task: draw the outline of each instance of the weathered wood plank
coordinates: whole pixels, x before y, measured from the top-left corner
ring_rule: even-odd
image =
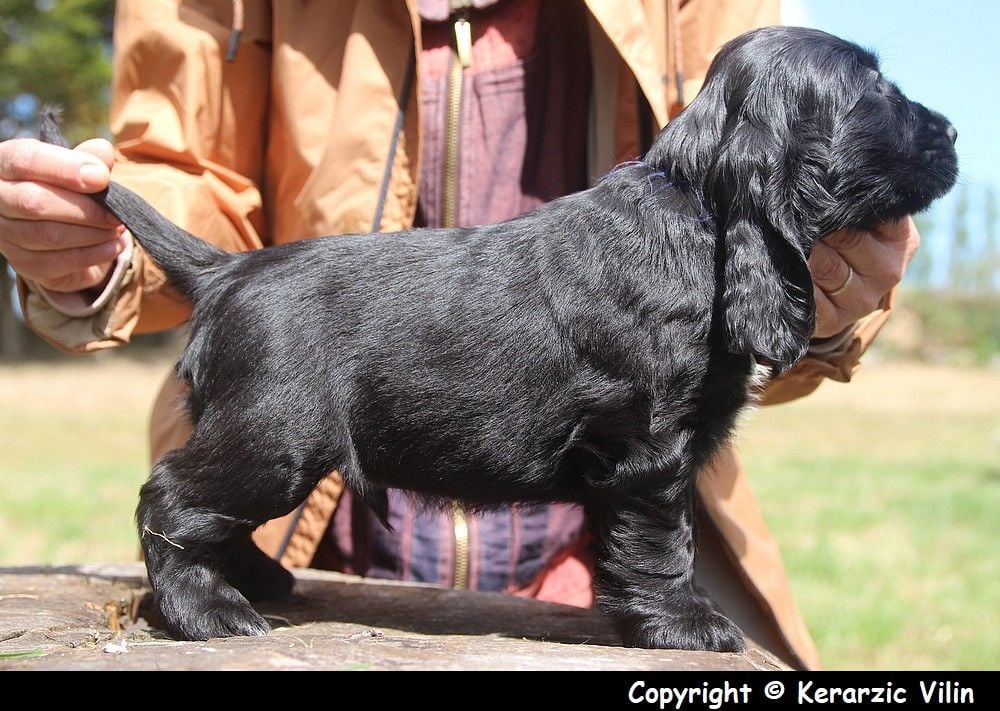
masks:
[[[500,595],[446,590],[426,586],[367,580],[320,571],[298,571],[296,590],[290,600],[258,606],[275,628],[269,637],[217,639],[201,642],[175,642],[151,627],[143,617],[131,621],[147,591],[141,564],[67,566],[63,568],[0,568],[0,669],[135,670],[169,669],[354,670],[778,670],[786,667],[758,648],[741,655],[621,648],[611,626],[597,612]]]

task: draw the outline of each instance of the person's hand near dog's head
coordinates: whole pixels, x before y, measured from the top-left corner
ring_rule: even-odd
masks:
[[[72,150],[29,139],[14,139],[0,143],[0,251],[17,273],[50,292],[72,293],[99,288],[109,276],[116,259],[128,246],[123,225],[85,194],[99,192],[107,187],[115,153],[110,143],[103,139],[88,140]]]
[[[920,242],[920,235],[912,219],[908,217],[901,220],[879,224],[870,230],[843,229],[828,235],[814,244],[809,261],[809,267],[813,279],[816,310],[815,338],[828,338],[841,333],[855,322],[879,308],[884,298],[900,281]]]

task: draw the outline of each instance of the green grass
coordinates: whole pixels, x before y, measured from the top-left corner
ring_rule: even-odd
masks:
[[[132,520],[139,487],[147,475],[146,429],[152,398],[168,364],[147,365],[105,357],[57,364],[0,367],[0,564],[61,563],[87,561],[135,560],[139,547]]]
[[[850,386],[828,383],[809,399],[757,412],[742,433],[742,451],[756,491],[784,555],[795,597],[830,668],[1000,668],[1000,373],[905,366],[864,369]]]
[[[998,371],[898,365],[868,365],[849,386],[829,382],[803,401],[756,411],[741,429],[741,449],[755,490],[782,549],[795,594],[828,668],[1000,668],[1000,375]],[[132,560],[138,549],[132,518],[138,490],[147,473],[145,434],[149,408],[169,363],[134,363],[117,356],[29,366],[0,366],[0,565]]]

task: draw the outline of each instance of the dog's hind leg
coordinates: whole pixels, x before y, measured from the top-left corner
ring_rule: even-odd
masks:
[[[190,447],[171,451],[157,463],[149,480],[142,488],[137,513],[137,521],[149,579],[154,591],[154,598],[169,632],[180,639],[207,639],[213,637],[263,635],[271,630],[266,620],[251,607],[247,599],[228,582],[224,574],[227,554],[234,544],[240,546],[255,526],[253,521],[227,515],[216,510],[198,490],[199,472],[207,477],[224,475],[217,472],[209,474],[204,462],[196,462]]]
[[[169,633],[185,639],[268,634],[270,626],[248,601],[288,593],[292,581],[290,575],[258,550],[248,536],[262,522],[285,514],[297,507],[327,471],[317,461],[308,461],[280,443],[281,436],[265,443],[256,432],[241,432],[251,443],[226,441],[215,430],[196,430],[187,447],[171,451],[157,463],[148,482],[142,488],[136,516],[150,581]]]
[[[742,651],[745,647],[744,635],[733,622],[705,604],[693,586],[694,552],[692,495],[690,491],[661,490],[596,497],[586,509],[597,548],[595,583],[598,606],[615,621],[626,643],[631,646],[729,652]]]

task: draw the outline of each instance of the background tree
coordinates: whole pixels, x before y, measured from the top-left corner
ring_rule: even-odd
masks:
[[[969,280],[972,259],[969,227],[968,223],[970,202],[968,186],[962,185],[957,188],[954,206],[950,254],[948,269],[949,286],[954,290],[961,292],[969,290]]]
[[[113,0],[0,0],[0,96],[4,98],[2,139],[31,128],[39,104],[53,103],[63,107],[67,136],[82,138],[106,133],[110,78],[111,40],[114,6]]]
[[[986,293],[995,294],[1000,287],[998,283],[998,276],[1000,276],[1000,240],[998,240],[998,222],[999,218],[996,192],[993,186],[989,186],[985,191],[984,202],[984,238],[983,251],[978,281],[981,289]]]
[[[931,216],[926,212],[914,216],[914,221],[921,236],[922,243],[910,264],[905,275],[905,284],[922,290],[930,289],[934,264],[932,238],[935,228],[935,223]]]

